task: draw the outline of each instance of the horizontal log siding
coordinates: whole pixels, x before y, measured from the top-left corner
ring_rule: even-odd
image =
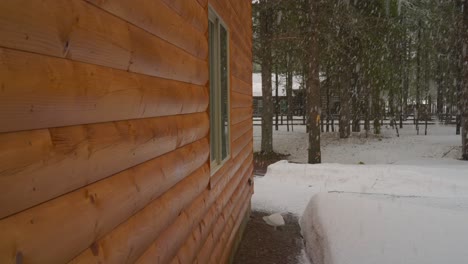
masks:
[[[253,190],[252,118],[252,53],[251,0],[121,0],[111,1],[89,0],[0,1],[0,142],[0,263],[226,263],[235,235],[248,207]],[[228,25],[230,42],[231,156],[215,175],[210,176],[209,159],[208,18],[209,4]]]
[[[2,87],[0,99],[0,119],[3,123],[0,127],[0,132],[7,132],[94,123],[193,113],[206,111],[208,104],[208,92],[205,87],[176,81],[152,77],[85,63],[75,62],[70,60],[0,48],[0,78]],[[114,109],[115,105],[119,105],[119,112]]]
[[[160,156],[192,142],[206,137],[208,133],[208,117],[206,113],[191,115],[144,119],[87,125],[27,131],[16,133],[6,133],[0,134],[0,145],[7,147],[0,148],[0,162],[2,170],[0,174],[0,202],[6,206],[0,207],[0,217],[7,216],[109,176],[118,172]]]

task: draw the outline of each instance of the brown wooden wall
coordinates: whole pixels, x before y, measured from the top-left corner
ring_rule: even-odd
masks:
[[[252,55],[251,0],[1,0],[0,5],[0,263],[226,263],[236,233],[249,205],[253,189],[248,180],[252,177],[252,94],[251,89]],[[211,178],[209,169],[208,8],[209,3],[228,25],[230,34],[231,132],[232,151],[230,160]]]

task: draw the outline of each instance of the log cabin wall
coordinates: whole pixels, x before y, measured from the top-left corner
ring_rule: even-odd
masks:
[[[252,57],[251,0],[2,0],[0,4],[0,263],[227,263],[236,234],[249,206],[253,188],[251,181],[253,169],[252,91],[251,87]],[[209,4],[228,25],[230,43],[231,157],[215,175],[210,176],[209,157],[209,117],[208,10]]]

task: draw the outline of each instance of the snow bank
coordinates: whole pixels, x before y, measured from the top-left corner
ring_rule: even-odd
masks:
[[[450,199],[414,198],[380,195],[369,195],[342,193],[320,193],[313,197],[301,220],[301,227],[306,241],[306,250],[312,258],[314,264],[350,263],[371,264],[378,263],[383,264],[406,263],[430,264],[449,263],[468,263],[468,251],[465,247],[468,243],[468,213],[467,208],[455,208],[451,205],[458,203]]]
[[[400,138],[395,138],[395,131],[383,127],[383,136],[366,138],[355,134],[349,139],[338,139],[337,133],[324,133],[322,139],[322,161],[327,162],[337,162],[351,165],[327,164],[315,165],[295,164],[282,161],[270,166],[266,175],[255,179],[255,193],[252,199],[253,210],[273,212],[290,212],[302,217],[302,225],[308,253],[314,257],[314,264],[327,263],[351,263],[468,263],[468,250],[464,250],[468,244],[468,163],[456,160],[460,155],[460,136],[455,135],[453,126],[435,126],[430,126],[428,136],[417,136],[413,126],[406,126],[400,132]],[[302,162],[307,161],[307,134],[304,126],[294,126],[294,132],[286,132],[286,127],[280,127],[280,131],[274,131],[274,149],[281,153],[289,153],[291,161]],[[254,127],[254,149],[259,151],[261,135],[259,127]],[[362,161],[367,165],[355,165]],[[298,263],[304,263],[303,259],[298,259]]]
[[[356,193],[381,194],[400,196],[416,196],[450,198],[468,198],[468,165],[462,162],[449,165],[428,160],[429,163],[419,163],[420,166],[408,165],[352,165],[326,164],[314,165],[289,163],[284,160],[269,166],[267,173],[264,177],[255,179],[255,193],[252,200],[253,208],[259,210],[275,212],[291,212],[301,217],[311,197],[316,193],[334,191]]]
[[[281,161],[270,166],[265,177],[255,179],[255,193],[252,199],[253,210],[276,212],[291,212],[302,217],[301,224],[307,245],[307,251],[313,258],[314,264],[373,263],[468,263],[468,250],[464,250],[468,242],[468,164],[461,162],[450,162],[449,166],[443,159],[438,162],[420,160],[416,165],[356,165],[322,164],[318,165],[298,164]]]

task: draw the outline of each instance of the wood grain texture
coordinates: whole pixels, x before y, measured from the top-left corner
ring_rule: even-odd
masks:
[[[232,149],[232,157],[237,157],[243,148],[253,141],[253,128],[250,128],[250,129],[237,139],[234,142],[233,140]]]
[[[237,217],[232,217],[233,221],[235,221],[235,223],[233,227],[229,229],[225,230],[230,233],[228,240],[228,241],[225,245],[225,246],[220,248],[222,252],[221,258],[219,263],[228,263],[230,255],[232,254],[232,251],[234,246],[234,242],[237,234],[246,214],[247,214],[247,211],[250,207],[250,203],[252,195],[252,193],[249,193],[245,200],[241,204],[240,210],[237,213]],[[217,249],[215,249],[216,253]]]
[[[207,6],[202,4],[201,6],[197,1],[175,0],[159,0],[162,1],[170,7],[182,17],[186,21],[191,24],[201,32],[204,34],[208,32],[208,13]]]
[[[233,76],[231,79],[231,89],[236,92],[252,96],[252,82],[249,83]]]
[[[252,106],[249,107],[232,109],[231,112],[231,125],[234,125],[243,121],[247,120],[252,119],[252,112],[253,114]]]
[[[235,20],[235,15],[228,1],[222,0],[210,0],[210,4],[214,10],[218,13],[227,24],[229,29],[231,42],[239,46],[243,53],[248,54],[250,57],[252,53],[252,48],[250,38],[249,36],[246,36],[242,33],[240,23],[236,18]],[[244,21],[244,23],[250,21]]]
[[[218,209],[213,214],[220,214],[222,210],[227,204],[233,195],[234,190],[238,189],[242,190],[247,188],[247,181],[242,180],[239,182],[240,179],[246,179],[246,169],[241,167],[237,173],[232,178],[234,182],[232,185],[224,186],[219,186],[217,192],[213,190],[203,194],[186,210],[182,211],[181,215],[171,227],[167,229],[163,235],[155,241],[147,251],[138,259],[137,263],[151,263],[151,261],[156,261],[156,263],[167,263],[174,258],[177,252],[182,246],[186,240],[190,235],[191,231],[195,229],[200,222],[203,226],[205,222],[202,223],[202,219],[206,217],[211,206],[215,206]]]
[[[183,49],[195,56],[202,59],[206,59],[208,55],[208,46],[204,32],[200,32],[197,27],[162,1],[136,0],[132,1],[124,0],[107,1],[95,0],[85,0],[99,7],[156,36]],[[196,14],[190,14],[192,18]]]
[[[252,68],[243,63],[242,56],[237,58],[235,56],[230,62],[231,75],[247,82],[251,79],[252,73]]]
[[[214,175],[212,175],[210,182],[210,186],[211,188],[215,188],[219,183],[219,182],[223,182],[223,179],[230,176],[231,175],[233,168],[238,168],[236,167],[241,165],[240,164],[236,164],[236,162],[242,161],[249,155],[253,155],[253,143],[249,143],[248,145],[244,147],[238,156],[232,158],[226,162],[225,166],[221,167]]]
[[[233,142],[243,135],[253,127],[253,123],[252,120],[246,120],[232,126],[231,131],[232,134],[231,138]]]
[[[208,255],[201,252],[203,246],[210,242],[208,241],[212,236],[213,231],[216,226],[216,221],[223,217],[221,213],[223,209],[218,207],[220,207],[219,203],[218,203],[210,208],[210,213],[206,214],[199,226],[193,230],[192,235],[188,237],[184,245],[178,252],[176,258],[182,263],[197,263],[197,259],[204,258],[200,255]],[[248,178],[247,174],[251,174],[253,167],[251,166],[247,171],[245,178],[241,181],[247,181]],[[226,209],[224,212],[226,216]]]
[[[59,128],[0,134],[0,181],[0,219],[7,216],[109,176],[118,172],[152,159],[207,136],[209,129],[208,117],[206,113],[197,114],[125,121]]]
[[[229,263],[229,255],[233,249],[233,240],[238,232],[241,224],[244,219],[247,212],[246,211],[250,208],[249,206],[251,198],[251,194],[249,193],[242,199],[244,200],[240,201],[230,217],[229,225],[225,229],[221,237],[222,238],[222,242],[225,246],[220,248],[219,244],[216,245],[210,258],[210,263]]]
[[[33,1],[20,0],[20,2],[9,0],[0,2],[0,46],[4,47],[74,60],[163,78],[191,83],[204,86],[208,81],[208,65],[206,59],[199,59],[186,51],[95,6],[80,0],[55,0]],[[23,8],[16,8],[22,4]]]
[[[252,28],[250,0],[65,0],[6,0],[0,3],[0,263],[132,263],[136,261],[143,263],[224,263],[236,231],[252,192],[253,155],[252,128]],[[214,175],[210,175],[208,134],[209,130],[208,103],[208,6],[212,6],[229,28],[230,70],[231,157]]]
[[[235,60],[242,68],[246,69],[252,73],[253,67],[252,60],[252,56],[243,52],[239,47],[237,44],[233,43],[230,47],[230,51],[232,58],[235,58]],[[249,79],[250,81],[251,76],[250,76],[244,81],[246,81],[250,83]]]
[[[148,33],[136,27],[129,27],[129,33],[132,40],[133,49],[131,63],[129,67],[129,71],[148,75],[191,83],[199,85],[206,85],[208,81],[208,65],[207,61],[199,59],[193,56],[190,56],[185,52],[175,46],[155,37],[149,37]]]
[[[208,236],[212,231],[215,222],[218,218],[222,210],[221,204],[232,196],[233,187],[239,186],[239,178],[244,178],[240,181],[246,181],[252,177],[253,170],[252,159],[252,155],[249,155],[242,166],[242,172],[238,173],[233,177],[229,177],[229,175],[225,175],[213,189],[217,192],[220,192],[224,189],[225,196],[219,197],[221,198],[211,205],[209,212],[204,214],[203,219],[198,226],[194,228],[190,236],[188,236],[184,244],[177,253],[177,259],[182,263],[192,263],[203,245]],[[247,164],[250,164],[250,167],[246,169]]]
[[[203,139],[149,162],[141,164],[129,170],[124,171],[105,180],[97,182],[88,186],[0,221],[0,229],[2,233],[0,240],[0,263],[14,263],[19,253],[25,263],[63,263],[70,260],[79,253],[92,245],[95,240],[102,237],[118,225],[143,208],[151,201],[160,196],[170,188],[206,163],[209,155],[209,147],[207,139]],[[45,248],[44,244],[53,246]]]
[[[253,102],[252,97],[251,95],[247,95],[233,91],[231,94],[231,108],[245,108],[252,107]]]
[[[204,112],[208,106],[208,92],[206,88],[185,83],[130,73],[104,67],[18,51],[0,48],[0,80],[1,84],[0,99],[0,119],[3,123],[0,127],[0,132],[6,132],[65,126],[123,120]]]
[[[191,203],[199,195],[206,189],[210,177],[208,164],[206,164],[191,175],[183,180],[160,197],[149,204],[142,210],[101,239],[70,262],[75,264],[80,263],[132,263],[148,248],[151,243],[159,237],[164,230],[173,223],[176,218],[180,217],[181,211]],[[96,248],[98,249],[96,254]]]
[[[239,187],[236,191],[231,197],[222,212],[218,216],[216,222],[212,225],[212,229],[204,243],[200,249],[194,262],[199,263],[209,263],[210,261],[213,263],[224,263],[219,261],[215,257],[211,258],[215,250],[218,246],[217,245],[223,246],[227,244],[227,241],[223,241],[221,237],[222,234],[225,229],[229,229],[229,222],[232,221],[232,216],[236,217],[237,216],[236,212],[238,207],[244,202],[250,192],[246,182],[244,185]]]

